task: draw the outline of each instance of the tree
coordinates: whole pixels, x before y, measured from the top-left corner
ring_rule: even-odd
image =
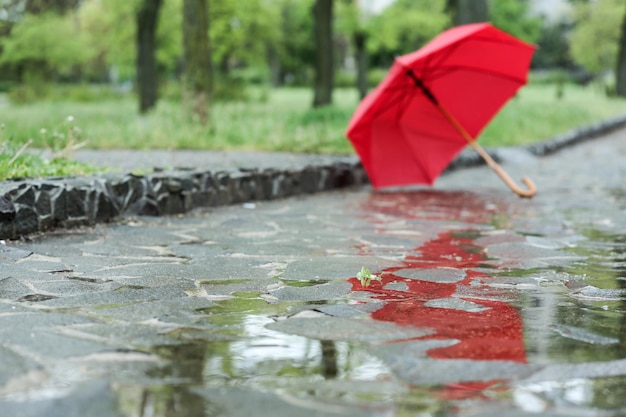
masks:
[[[24,11],[29,14],[40,14],[49,12],[53,12],[59,14],[63,14],[72,9],[76,8],[80,4],[79,0],[26,0],[24,4]]]
[[[158,75],[156,53],[157,46],[156,44],[157,26],[162,0],[142,0],[136,15],[136,22],[137,26],[136,37],[137,47],[136,70],[137,88],[139,96],[139,110],[141,114],[145,113],[156,105],[158,94]]]
[[[569,32],[569,26],[567,22],[562,21],[560,22],[544,22],[542,26],[540,34],[536,42],[538,46],[533,58],[533,66],[537,68],[572,68],[572,63],[569,51],[569,44],[567,36]]]
[[[1,40],[2,53],[0,57],[0,63],[13,65],[20,68],[21,81],[37,83],[50,81],[61,75],[68,75],[76,65],[80,65],[91,59],[91,52],[86,46],[83,39],[69,16],[62,16],[55,13],[45,13],[38,15],[27,14],[17,23],[13,26],[10,36]]]
[[[616,88],[615,92],[617,96],[626,97],[626,11],[623,15],[621,29],[621,33],[619,45],[619,50],[617,59],[616,74]]]
[[[88,45],[87,49],[93,52],[94,59],[89,65],[90,76],[95,76],[98,80],[113,78],[113,82],[133,80],[137,78],[138,32],[137,17],[139,9],[149,0],[84,0],[80,6],[78,18],[81,30],[86,39]],[[166,75],[178,75],[182,53],[182,0],[160,0],[160,5],[156,27],[156,34],[155,41],[158,47],[155,51],[157,68],[161,79]],[[120,24],[120,22],[130,22],[133,24]]]
[[[536,42],[541,34],[542,23],[540,18],[536,17],[531,17],[528,12],[529,8],[529,3],[525,0],[491,0],[489,11],[489,19],[493,25],[515,36],[528,42]]]
[[[369,66],[367,48],[367,41],[369,37],[369,32],[367,24],[369,20],[368,12],[362,7],[362,3],[358,0],[344,0],[338,3],[337,24],[338,30],[350,43],[353,50],[353,54],[356,71],[356,86],[360,99],[364,98],[368,91],[368,83],[367,74]]]
[[[210,56],[209,43],[208,0],[183,0],[183,34],[184,68],[183,82],[184,96],[184,105],[192,111],[199,119],[201,123],[206,124],[208,120],[208,111],[210,97],[212,90],[212,66]]]
[[[370,36],[367,46],[371,64],[387,67],[393,62],[395,56],[411,52],[421,47],[451,24],[449,18],[444,12],[447,0],[397,0],[378,15],[372,16],[368,24],[369,31],[377,36]]]
[[[356,84],[361,100],[365,97],[368,91],[368,82],[367,78],[368,62],[368,58],[366,45],[368,34],[365,30],[362,29],[354,31],[353,35],[353,43],[355,50],[355,59],[357,71],[357,77]]]
[[[487,0],[447,0],[447,8],[452,17],[452,20],[456,26],[469,23],[484,22],[489,20],[489,9]]]
[[[311,10],[314,0],[283,0],[280,9],[279,37],[275,46],[277,56],[279,60],[280,73],[279,77],[281,82],[310,85],[310,69],[314,66],[315,54],[315,47],[314,38],[311,34],[314,26]]]
[[[333,0],[317,0],[313,6],[314,26],[315,54],[314,98],[313,106],[318,107],[332,104],[332,94],[334,78],[333,69],[333,31],[332,27],[333,21]]]
[[[618,46],[620,42],[620,26],[623,15],[623,0],[599,0],[594,2],[577,4],[573,11],[573,16],[575,25],[570,40],[570,48],[573,59],[591,73],[599,74],[603,72],[613,71],[616,67],[616,61],[618,54]]]

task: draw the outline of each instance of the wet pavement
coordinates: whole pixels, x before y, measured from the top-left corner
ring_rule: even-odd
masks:
[[[119,224],[59,232],[25,242],[6,242],[0,248],[0,416],[535,416],[626,416],[626,131],[622,130],[538,160],[522,150],[509,150],[505,166],[514,178],[529,174],[540,190],[533,200],[512,196],[486,167],[467,169],[444,175],[433,188],[377,192],[365,188],[198,211],[179,217],[129,217]],[[356,276],[364,266],[378,277],[365,288]]]

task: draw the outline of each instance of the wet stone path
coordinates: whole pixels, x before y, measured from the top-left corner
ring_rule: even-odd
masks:
[[[530,173],[541,191],[533,201],[511,196],[487,168],[470,169],[443,176],[434,189],[377,193],[364,189],[202,211],[178,218],[127,218],[121,224],[64,232],[27,242],[5,242],[0,247],[0,416],[534,416],[617,416],[626,414],[626,169],[626,131],[538,160],[512,151],[507,166],[513,174]],[[378,277],[366,288],[355,276],[364,266]]]

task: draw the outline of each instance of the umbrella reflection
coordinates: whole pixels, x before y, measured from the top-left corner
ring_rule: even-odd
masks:
[[[472,245],[472,238],[458,232],[446,232],[418,248],[419,255],[406,257],[405,266],[385,269],[382,273],[382,283],[374,282],[366,289],[386,301],[385,306],[371,314],[374,319],[419,327],[427,327],[436,330],[436,334],[424,338],[459,340],[457,344],[429,351],[429,357],[440,359],[453,358],[460,359],[526,361],[524,346],[522,319],[517,309],[509,304],[498,300],[498,294],[491,290],[485,292],[485,300],[475,291],[471,291],[473,296],[463,297],[464,289],[470,289],[491,277],[487,274],[468,268],[478,268],[484,260],[484,255],[475,251],[476,247]],[[363,290],[361,283],[353,277],[353,290]],[[411,270],[418,271],[411,276]]]
[[[485,361],[493,360],[526,363],[522,318],[518,309],[509,303],[510,295],[505,290],[488,286],[491,276],[484,271],[492,268],[483,248],[474,241],[484,235],[480,228],[491,222],[492,216],[503,212],[502,202],[472,193],[454,192],[421,191],[374,194],[366,204],[366,214],[372,218],[380,234],[386,234],[385,225],[391,220],[408,222],[401,227],[416,226],[424,219],[441,221],[437,230],[421,240],[413,250],[404,254],[401,265],[377,271],[381,276],[381,282],[374,281],[365,289],[357,278],[350,279],[354,291],[368,291],[373,298],[386,301],[384,306],[370,315],[375,319],[403,325],[433,329],[434,333],[418,340],[451,340],[456,342],[427,351],[428,357],[439,360],[462,359]],[[500,381],[448,385],[439,395],[457,397],[481,395],[482,390]],[[365,255],[369,251],[375,252],[377,248],[364,246],[360,249]]]

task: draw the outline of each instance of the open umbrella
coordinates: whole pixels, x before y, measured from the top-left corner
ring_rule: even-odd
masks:
[[[535,47],[524,42],[486,23],[478,23],[454,27],[442,33],[418,51],[398,57],[386,77],[358,106],[350,122],[346,134],[358,154],[374,188],[419,184],[431,185],[454,158],[469,142],[514,192],[523,197],[532,197],[536,191],[535,184],[525,176],[522,180],[529,189],[520,188],[474,139],[499,110],[527,81],[527,74]]]

